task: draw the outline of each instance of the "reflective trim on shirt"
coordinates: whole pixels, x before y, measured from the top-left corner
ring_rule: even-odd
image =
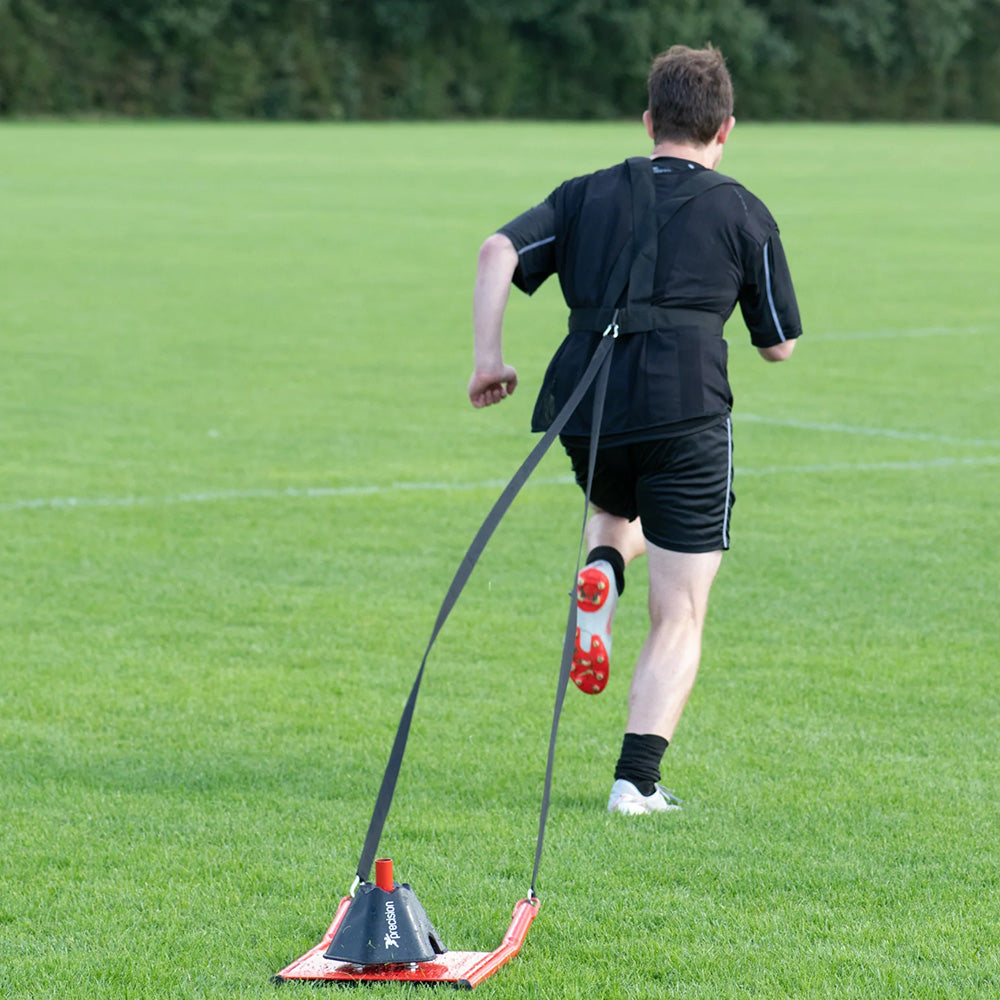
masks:
[[[771,275],[768,260],[768,253],[770,245],[770,238],[765,242],[763,254],[765,275],[765,281],[766,295],[772,318],[775,324],[776,330],[781,342],[785,342],[787,338],[784,333],[777,312],[773,296],[773,292],[771,282]]]
[[[519,256],[527,252],[554,241],[556,237],[554,235],[525,246],[518,251]]]

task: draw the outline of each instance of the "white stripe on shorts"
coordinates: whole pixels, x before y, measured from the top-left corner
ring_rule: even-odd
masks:
[[[728,467],[727,472],[727,485],[722,532],[722,548],[726,550],[729,546],[729,527],[730,495],[732,491],[733,473],[733,454],[732,421],[728,417],[726,422],[727,430]]]

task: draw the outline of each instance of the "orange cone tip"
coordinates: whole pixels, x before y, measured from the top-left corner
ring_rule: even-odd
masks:
[[[392,892],[394,887],[393,870],[393,864],[392,860],[388,858],[375,860],[375,879],[377,887],[387,892]]]

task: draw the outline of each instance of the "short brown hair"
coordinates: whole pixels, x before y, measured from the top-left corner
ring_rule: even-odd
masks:
[[[655,58],[648,77],[649,108],[655,141],[679,141],[708,145],[733,111],[733,91],[731,79],[721,52],[710,45],[698,50],[677,44]]]

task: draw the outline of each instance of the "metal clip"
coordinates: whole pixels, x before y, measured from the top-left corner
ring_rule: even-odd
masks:
[[[354,898],[357,890],[362,881],[360,875],[357,875],[354,880],[350,888],[349,895]]]
[[[611,332],[613,339],[617,339],[619,335],[619,328],[618,321],[619,309],[616,308],[611,321],[603,333],[602,338],[607,336]]]

